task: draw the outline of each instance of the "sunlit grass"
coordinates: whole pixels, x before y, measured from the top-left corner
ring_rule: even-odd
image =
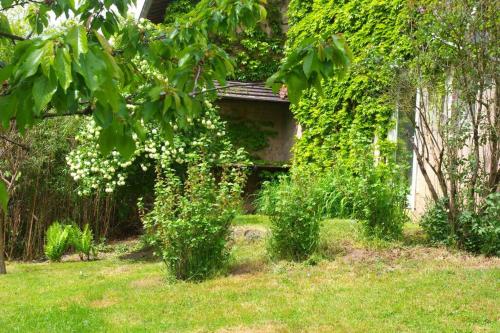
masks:
[[[314,265],[270,261],[266,254],[265,235],[247,240],[244,231],[267,226],[266,219],[261,217],[240,217],[236,223],[243,231],[235,240],[232,260],[227,274],[202,283],[173,282],[169,280],[161,262],[124,260],[117,257],[91,262],[41,263],[37,264],[15,263],[8,265],[9,274],[0,278],[0,332],[7,332],[249,332],[500,332],[499,318],[500,300],[500,267],[498,259],[468,256],[462,253],[450,253],[443,249],[432,249],[415,243],[413,238],[381,247],[363,239],[355,221],[326,221],[322,236],[321,258]],[[408,235],[415,234],[411,227]]]

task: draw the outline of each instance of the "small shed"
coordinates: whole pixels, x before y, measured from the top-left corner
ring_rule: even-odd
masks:
[[[296,137],[300,135],[300,128],[297,124],[290,110],[290,103],[284,95],[276,94],[262,83],[253,83],[233,81],[228,81],[226,87],[220,87],[218,94],[219,98],[217,102],[223,119],[227,121],[230,134],[244,140],[253,141],[253,145],[248,142],[235,142],[236,145],[244,146],[254,160],[254,166],[247,183],[246,194],[247,208],[250,212],[253,208],[252,202],[254,193],[259,189],[262,182],[274,174],[287,171],[292,157],[292,148]],[[261,142],[255,142],[260,138]]]

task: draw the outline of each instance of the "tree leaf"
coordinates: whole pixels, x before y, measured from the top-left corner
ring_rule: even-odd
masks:
[[[29,48],[26,52],[24,59],[21,63],[20,67],[15,72],[15,80],[21,81],[25,79],[34,75],[37,71],[41,61],[43,54],[43,49],[35,46]]]
[[[70,85],[72,81],[71,60],[68,49],[67,47],[62,47],[57,49],[55,61],[53,67],[59,82],[62,88],[66,91]]]
[[[0,124],[5,128],[7,128],[12,117],[16,113],[17,109],[18,99],[17,101],[17,96],[13,94],[13,95],[0,96]]]
[[[43,55],[41,61],[41,67],[43,72],[45,76],[49,77],[50,68],[53,66],[55,58],[54,47],[54,41],[50,40],[46,42],[42,48],[43,52]]]
[[[74,26],[69,30],[66,38],[66,42],[71,46],[73,54],[73,58],[78,61],[80,54],[84,54],[88,52],[88,44],[87,39],[86,32],[84,28],[80,26]]]
[[[7,33],[11,33],[11,29],[10,24],[8,18],[4,14],[0,13],[0,31]]]
[[[35,104],[35,109],[39,114],[48,104],[52,98],[57,89],[57,85],[55,80],[51,80],[44,76],[39,76],[35,81],[32,89],[33,97]]]
[[[123,133],[123,134],[119,136],[117,144],[117,147],[116,147],[119,152],[125,159],[129,159],[134,153],[136,148],[136,144],[131,135],[131,133]]]
[[[104,36],[97,31],[94,31],[94,33],[97,38],[99,42],[103,48],[107,53],[112,54],[112,48]]]

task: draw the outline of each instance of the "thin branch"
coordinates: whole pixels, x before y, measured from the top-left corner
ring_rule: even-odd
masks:
[[[14,141],[5,136],[0,134],[0,139],[1,139],[19,147],[27,151],[29,151],[29,147],[25,145]]]
[[[93,112],[93,110],[90,106],[85,109],[79,112],[67,113],[55,114],[57,113],[49,113],[41,115],[40,119],[54,118],[72,116],[87,116],[92,114]]]

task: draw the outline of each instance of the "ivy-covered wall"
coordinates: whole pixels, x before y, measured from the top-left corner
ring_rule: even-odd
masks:
[[[314,92],[309,92],[293,110],[296,118],[303,127],[303,137],[295,144],[295,164],[314,163],[323,167],[332,166],[337,156],[349,157],[359,151],[357,148],[371,144],[376,136],[381,143],[394,123],[392,117],[395,111],[392,84],[395,80],[398,67],[410,57],[410,42],[404,33],[408,26],[409,18],[405,0],[291,0],[288,13],[290,25],[288,35],[287,48],[291,49],[303,39],[313,34],[342,33],[353,53],[353,63],[348,75],[342,79],[335,79],[324,84],[324,96],[319,96]]]

